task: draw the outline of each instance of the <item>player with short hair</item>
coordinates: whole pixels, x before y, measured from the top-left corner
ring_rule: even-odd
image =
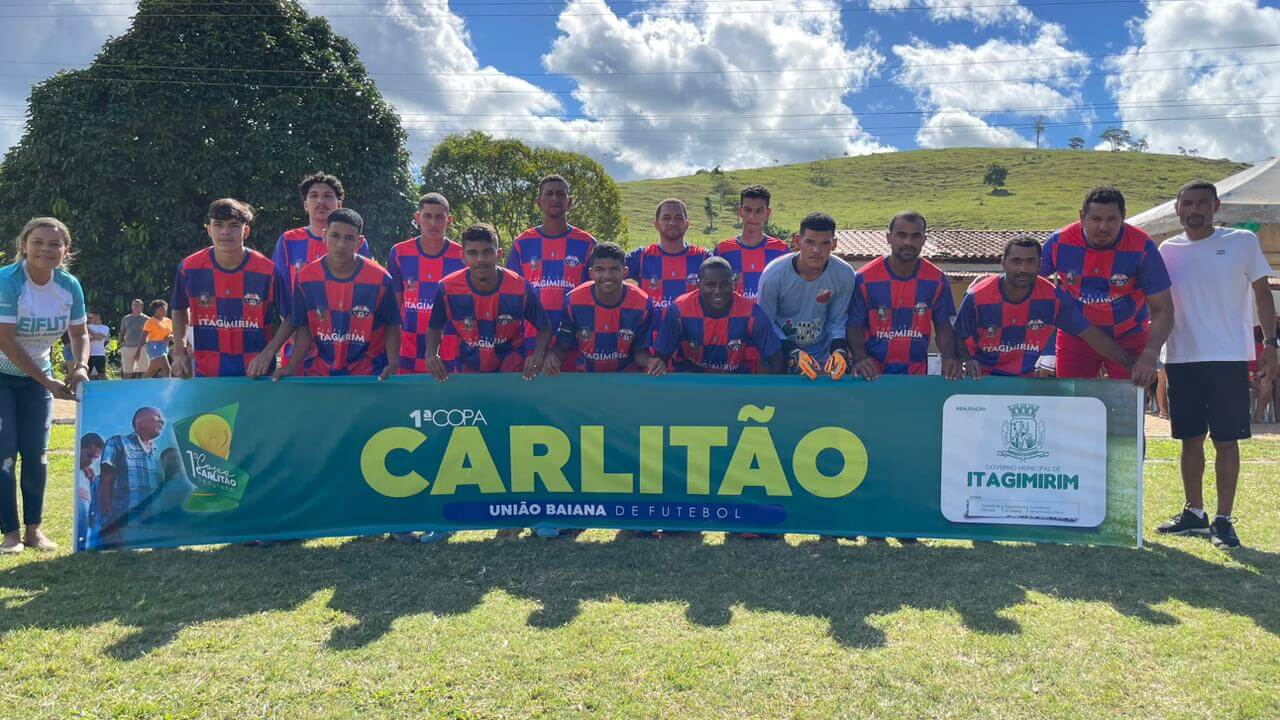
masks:
[[[626,255],[622,247],[610,241],[596,244],[588,256],[587,265],[591,280],[572,290],[566,298],[565,309],[553,345],[546,358],[547,365],[561,365],[566,357],[577,358],[575,370],[587,372],[610,372],[643,371],[649,361],[654,311],[653,302],[642,290],[624,281]]]
[[[937,333],[937,344],[942,356],[942,375],[950,380],[962,376],[963,367],[952,321],[955,311],[949,279],[941,269],[921,257],[927,231],[927,221],[919,212],[903,211],[892,217],[886,237],[891,253],[871,261],[859,269],[848,318],[848,339],[855,373],[870,381],[882,373],[921,375],[927,374],[928,349],[932,335]]]
[[[402,372],[426,373],[426,335],[432,306],[440,281],[464,267],[461,245],[447,238],[446,234],[453,220],[448,201],[441,193],[431,192],[421,196],[415,221],[421,231],[419,236],[396,244],[390,252],[387,268],[392,280],[402,317],[402,335],[399,367]],[[457,336],[447,329],[442,338],[439,353],[446,365],[452,365],[457,359]]]
[[[1023,235],[1007,241],[1002,258],[1003,273],[988,275],[973,283],[962,299],[954,325],[957,338],[966,352],[961,352],[966,374],[976,379],[980,375],[1034,377],[1040,355],[1053,346],[1057,330],[1079,337],[1104,356],[1126,367],[1132,365],[1132,360],[1109,335],[1088,323],[1076,302],[1046,279],[1038,276],[1042,244],[1034,237]]]
[[[661,201],[657,207],[653,224],[659,235],[659,242],[632,250],[627,256],[627,276],[652,298],[659,315],[679,297],[697,288],[699,267],[710,254],[703,248],[685,243],[685,235],[690,225],[685,204],[672,196]]]
[[[210,203],[205,229],[212,244],[187,256],[178,264],[170,304],[174,330],[173,375],[177,377],[201,377],[260,376],[269,373],[277,350],[292,333],[292,321],[282,316],[274,333],[271,326],[276,319],[282,287],[272,261],[264,255],[245,246],[254,217],[253,211],[245,202],[223,197]],[[186,339],[187,325],[193,328],[193,344],[189,348]]]
[[[814,379],[822,371],[838,381],[849,367],[846,340],[846,313],[855,283],[854,269],[834,254],[836,221],[827,213],[813,212],[801,221],[799,233],[793,239],[796,251],[773,260],[764,270],[760,279],[757,303],[773,325],[777,336],[781,340],[790,371]]]
[[[438,353],[443,332],[446,327],[452,327],[459,337],[458,371],[463,373],[486,372],[521,372],[527,381],[544,371],[544,360],[552,337],[552,331],[532,286],[517,273],[499,266],[500,240],[496,230],[490,224],[478,223],[466,229],[460,237],[466,268],[450,275],[440,283],[433,303],[426,340],[426,370],[440,381],[448,380],[449,371]],[[538,330],[533,352],[524,352],[524,323],[532,324]],[[558,366],[545,368],[546,375],[555,375],[560,370]]]
[[[1122,193],[1114,187],[1095,187],[1086,194],[1078,220],[1052,234],[1044,245],[1040,275],[1051,278],[1056,275],[1058,286],[1083,305],[1086,320],[1112,336],[1128,354],[1137,357],[1130,370],[1101,356],[1098,352],[1070,334],[1061,332],[1057,334],[1056,371],[1059,378],[1097,378],[1104,367],[1111,379],[1132,379],[1134,384],[1144,388],[1155,381],[1158,355],[1173,328],[1174,314],[1169,274],[1155,244],[1143,230],[1125,223],[1125,202]]]
[[[326,254],[302,268],[297,274],[292,311],[297,351],[291,355],[286,365],[275,372],[274,379],[295,374],[300,365],[308,376],[376,375],[381,380],[397,373],[399,364],[393,361],[399,354],[401,320],[390,275],[377,263],[355,252],[362,241],[363,218],[353,210],[341,207],[328,214],[325,232]]]
[[[765,234],[765,228],[771,216],[771,193],[762,185],[751,185],[741,190],[738,215],[742,223],[742,230],[738,236],[720,242],[715,248],[713,254],[726,259],[737,277],[735,291],[753,302],[757,297],[760,277],[765,267],[775,259],[788,253],[791,249],[784,240]]]
[[[507,256],[506,267],[520,275],[534,288],[553,332],[558,328],[565,308],[566,297],[570,291],[587,281],[587,259],[597,240],[589,233],[568,223],[567,216],[574,203],[568,181],[560,175],[553,174],[540,178],[535,203],[542,216],[542,224],[527,229],[516,237]],[[532,326],[527,326],[524,352],[531,352],[536,341],[536,332]],[[576,369],[576,362],[570,362],[565,369]]]
[[[783,364],[782,345],[770,320],[760,307],[733,291],[735,278],[732,268],[724,258],[712,257],[702,263],[698,273],[698,290],[681,296],[665,312],[647,369],[650,375],[658,376],[666,373],[669,362],[677,372],[750,373],[751,369],[746,362],[746,349],[754,346],[762,359],[760,370],[767,374],[781,372]]]

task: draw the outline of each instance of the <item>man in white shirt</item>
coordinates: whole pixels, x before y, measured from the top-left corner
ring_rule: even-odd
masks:
[[[87,330],[90,337],[90,356],[88,361],[89,373],[89,379],[100,380],[106,379],[106,344],[110,336],[110,328],[102,322],[100,313],[90,312],[88,316]]]
[[[1170,275],[1175,312],[1173,328],[1165,347],[1172,435],[1181,441],[1181,470],[1187,504],[1180,514],[1156,528],[1164,534],[1208,534],[1216,548],[1234,548],[1240,545],[1231,517],[1239,472],[1239,440],[1250,437],[1248,362],[1254,358],[1253,315],[1249,306],[1251,294],[1259,317],[1274,317],[1276,309],[1266,281],[1271,271],[1255,235],[1245,230],[1213,227],[1213,217],[1220,206],[1215,186],[1204,180],[1191,180],[1180,189],[1174,206],[1185,232],[1167,240],[1158,248]],[[1202,484],[1205,465],[1204,443],[1206,432],[1214,442],[1218,499],[1216,516],[1210,521],[1203,508]],[[1276,329],[1269,325],[1264,329],[1263,352],[1257,359],[1259,376],[1275,378],[1278,370]]]

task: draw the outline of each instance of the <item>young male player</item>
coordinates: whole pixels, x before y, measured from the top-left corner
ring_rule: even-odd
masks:
[[[942,375],[951,380],[962,375],[962,366],[952,323],[955,310],[948,278],[938,267],[920,257],[926,239],[927,221],[915,211],[903,211],[892,218],[886,235],[891,254],[871,261],[858,270],[857,281],[849,311],[847,335],[855,373],[870,381],[882,373],[921,375],[927,374],[927,357],[931,337],[936,331],[938,348],[942,355]]]
[[[699,266],[710,254],[701,247],[688,245],[685,241],[685,234],[690,225],[685,204],[677,198],[666,198],[656,208],[654,226],[659,235],[659,242],[630,252],[626,258],[627,277],[650,296],[660,314],[679,297],[697,288]]]
[[[565,308],[565,298],[570,291],[587,280],[587,259],[596,242],[592,234],[568,224],[567,216],[574,203],[568,183],[561,175],[549,175],[540,179],[535,203],[542,215],[542,224],[526,230],[515,238],[505,266],[520,275],[535,289],[553,332],[558,328]],[[535,344],[536,331],[529,325],[525,340],[525,352],[531,352]],[[574,369],[574,363],[565,369]]]
[[[491,225],[480,223],[466,229],[461,236],[465,268],[446,277],[439,285],[432,307],[426,340],[426,369],[439,381],[448,380],[449,372],[438,352],[445,327],[451,327],[459,338],[458,363],[460,372],[521,372],[527,381],[544,371],[544,360],[553,334],[533,288],[519,274],[498,266],[500,247],[498,233]],[[524,352],[525,322],[536,328],[536,340],[532,352]],[[548,375],[558,374],[557,366],[545,368]]]
[[[1055,232],[1045,243],[1040,274],[1047,277],[1057,276],[1057,285],[1083,305],[1085,318],[1117,340],[1128,355],[1137,357],[1131,370],[1107,360],[1081,340],[1061,332],[1057,335],[1056,370],[1058,378],[1097,378],[1104,366],[1110,379],[1129,379],[1142,388],[1156,381],[1156,360],[1172,329],[1174,316],[1170,277],[1154,242],[1140,229],[1125,223],[1125,202],[1122,194],[1114,187],[1093,188],[1084,199],[1079,220]]]
[[[783,362],[782,345],[770,320],[760,307],[734,292],[735,276],[728,262],[722,258],[708,258],[698,271],[698,290],[681,296],[665,312],[647,369],[650,375],[664,375],[670,362],[678,372],[743,373],[752,372],[746,361],[746,348],[754,347],[762,359],[760,370],[764,374],[781,373]]]
[[[446,238],[446,233],[453,220],[447,199],[439,193],[427,193],[421,197],[415,220],[420,230],[420,236],[396,244],[391,250],[387,264],[402,317],[402,333],[399,366],[401,373],[426,373],[426,335],[433,301],[441,279],[464,267],[461,245]],[[452,365],[457,359],[457,336],[447,330],[441,340],[440,355],[446,365]]]
[[[293,375],[301,365],[309,376],[376,375],[382,380],[397,373],[398,364],[392,360],[399,355],[401,321],[390,276],[379,264],[355,253],[362,239],[363,218],[353,210],[342,208],[329,213],[325,231],[326,255],[300,269],[296,278],[292,313],[297,347],[285,366],[276,371],[275,378]]]
[[[235,199],[225,198],[214,201],[209,207],[206,230],[212,245],[187,256],[178,265],[170,304],[174,342],[171,352],[174,377],[195,377],[262,376],[270,370],[276,352],[293,331],[292,321],[281,316],[277,329],[272,332],[283,289],[272,262],[262,254],[245,247],[254,215],[249,205]],[[189,347],[186,338],[188,324],[192,327],[193,346]]]
[[[652,300],[636,286],[623,282],[626,272],[624,250],[614,242],[596,244],[588,258],[587,265],[591,280],[577,287],[567,295],[565,310],[556,334],[556,339],[546,357],[547,365],[559,367],[566,357],[577,359],[575,370],[587,372],[610,372],[643,371],[648,365],[654,310]]]
[[[762,185],[752,185],[741,190],[738,215],[742,223],[742,231],[738,236],[721,242],[714,248],[714,255],[727,259],[737,278],[735,291],[746,299],[754,301],[757,297],[760,278],[766,266],[775,259],[787,254],[790,250],[788,244],[781,239],[766,235],[764,229],[771,215],[771,193]]]
[[[968,376],[993,375],[1033,377],[1041,354],[1052,348],[1058,330],[1078,337],[1103,356],[1124,367],[1130,367],[1133,361],[1109,335],[1088,323],[1077,303],[1046,279],[1038,276],[1042,247],[1036,237],[1020,236],[1009,241],[1004,248],[1001,274],[984,276],[970,286],[961,302],[954,326],[957,339],[965,350],[965,371]]]
[[[828,214],[815,212],[805,217],[794,240],[797,251],[772,260],[762,273],[757,301],[764,314],[769,318],[781,342],[791,371],[815,380],[820,369],[837,380],[844,376],[849,366],[845,339],[847,310],[855,283],[854,271],[845,261],[832,255],[835,244],[836,221]]]
[[[325,236],[328,213],[343,207],[345,192],[341,181],[335,176],[324,173],[315,173],[304,178],[298,188],[308,220],[308,225],[283,232],[278,239],[272,258],[283,290],[279,302],[283,315],[291,318],[295,282],[298,270],[327,253]],[[357,252],[365,257],[371,257],[367,242],[361,236]],[[291,342],[286,342],[284,351],[286,358],[290,351]]]

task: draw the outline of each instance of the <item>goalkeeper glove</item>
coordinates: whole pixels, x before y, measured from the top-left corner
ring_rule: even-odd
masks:
[[[829,375],[832,380],[839,380],[847,374],[850,364],[848,353],[844,351],[838,350],[831,353],[822,370]]]
[[[815,380],[820,370],[818,365],[814,359],[807,353],[800,349],[796,349],[791,352],[789,360],[789,368],[792,373],[801,374],[811,380]]]

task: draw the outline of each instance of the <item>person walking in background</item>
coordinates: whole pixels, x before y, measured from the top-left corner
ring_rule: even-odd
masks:
[[[172,336],[172,321],[166,316],[168,309],[168,304],[163,300],[158,299],[152,301],[148,307],[150,315],[144,326],[146,343],[146,350],[149,361],[145,374],[146,378],[159,377],[169,377],[170,367],[168,359],[169,342]]]
[[[143,359],[145,355],[145,325],[148,318],[143,312],[145,303],[140,299],[133,299],[131,303],[131,312],[123,317],[120,322],[120,356],[122,377],[126,379],[137,379],[141,376],[146,364]]]
[[[63,268],[70,254],[71,237],[66,225],[53,217],[32,218],[24,227],[17,240],[17,262],[0,269],[0,529],[3,533],[0,554],[15,554],[27,547],[48,551],[58,547],[41,532],[44,492],[47,479],[47,456],[53,399],[74,400],[77,386],[88,378],[89,343],[83,294],[79,281]],[[75,362],[65,383],[53,378],[50,348],[64,331],[68,332]],[[22,499],[22,519],[26,533],[19,533],[18,492],[20,484]],[[15,465],[21,456],[21,483],[15,475]]]
[[[90,340],[90,353],[88,361],[89,373],[89,378],[95,380],[106,380],[106,346],[111,334],[110,329],[107,325],[103,324],[100,313],[90,312],[88,316],[87,328]]]

